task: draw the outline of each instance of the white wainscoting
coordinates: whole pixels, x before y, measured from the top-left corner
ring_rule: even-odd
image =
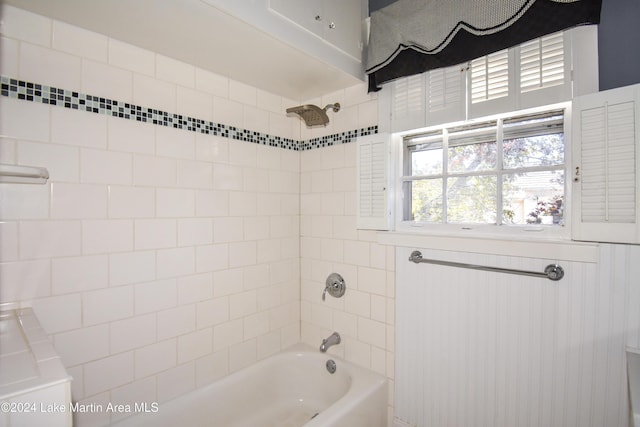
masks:
[[[398,247],[396,252],[397,274],[395,414],[396,426],[438,427],[442,426],[533,427],[627,427],[629,422],[626,372],[625,345],[640,347],[640,246],[602,244],[599,248],[597,262],[564,261]],[[425,258],[537,271],[542,271],[547,264],[557,261],[565,270],[565,276],[561,281],[427,264],[415,264],[408,261],[411,250],[419,249]]]

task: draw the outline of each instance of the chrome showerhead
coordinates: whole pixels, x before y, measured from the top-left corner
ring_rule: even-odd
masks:
[[[308,104],[289,108],[285,111],[288,113],[294,113],[299,115],[302,120],[304,120],[307,126],[325,125],[330,121],[326,111],[331,108],[334,112],[338,112],[340,109],[340,103],[335,103],[333,104],[329,104],[322,109],[315,105]]]

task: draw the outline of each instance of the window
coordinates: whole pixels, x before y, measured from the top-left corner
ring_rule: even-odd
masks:
[[[564,225],[565,176],[564,111],[560,109],[541,113],[501,117],[491,120],[443,127],[403,137],[403,175],[400,180],[403,194],[402,219],[413,224],[442,224],[543,225],[551,227]]]

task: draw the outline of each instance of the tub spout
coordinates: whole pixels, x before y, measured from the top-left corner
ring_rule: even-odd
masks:
[[[329,337],[325,339],[324,338],[320,347],[320,351],[324,353],[328,350],[328,348],[334,345],[340,344],[341,340],[341,339],[340,335],[336,332],[332,333]]]

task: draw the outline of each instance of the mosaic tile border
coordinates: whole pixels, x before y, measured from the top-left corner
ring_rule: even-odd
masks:
[[[326,136],[305,141],[300,141],[280,137],[186,116],[101,97],[94,96],[40,84],[28,82],[0,75],[1,95],[6,97],[82,111],[110,116],[168,127],[212,135],[264,145],[298,151],[302,151],[353,142],[357,137],[377,133],[377,126],[370,127]]]

